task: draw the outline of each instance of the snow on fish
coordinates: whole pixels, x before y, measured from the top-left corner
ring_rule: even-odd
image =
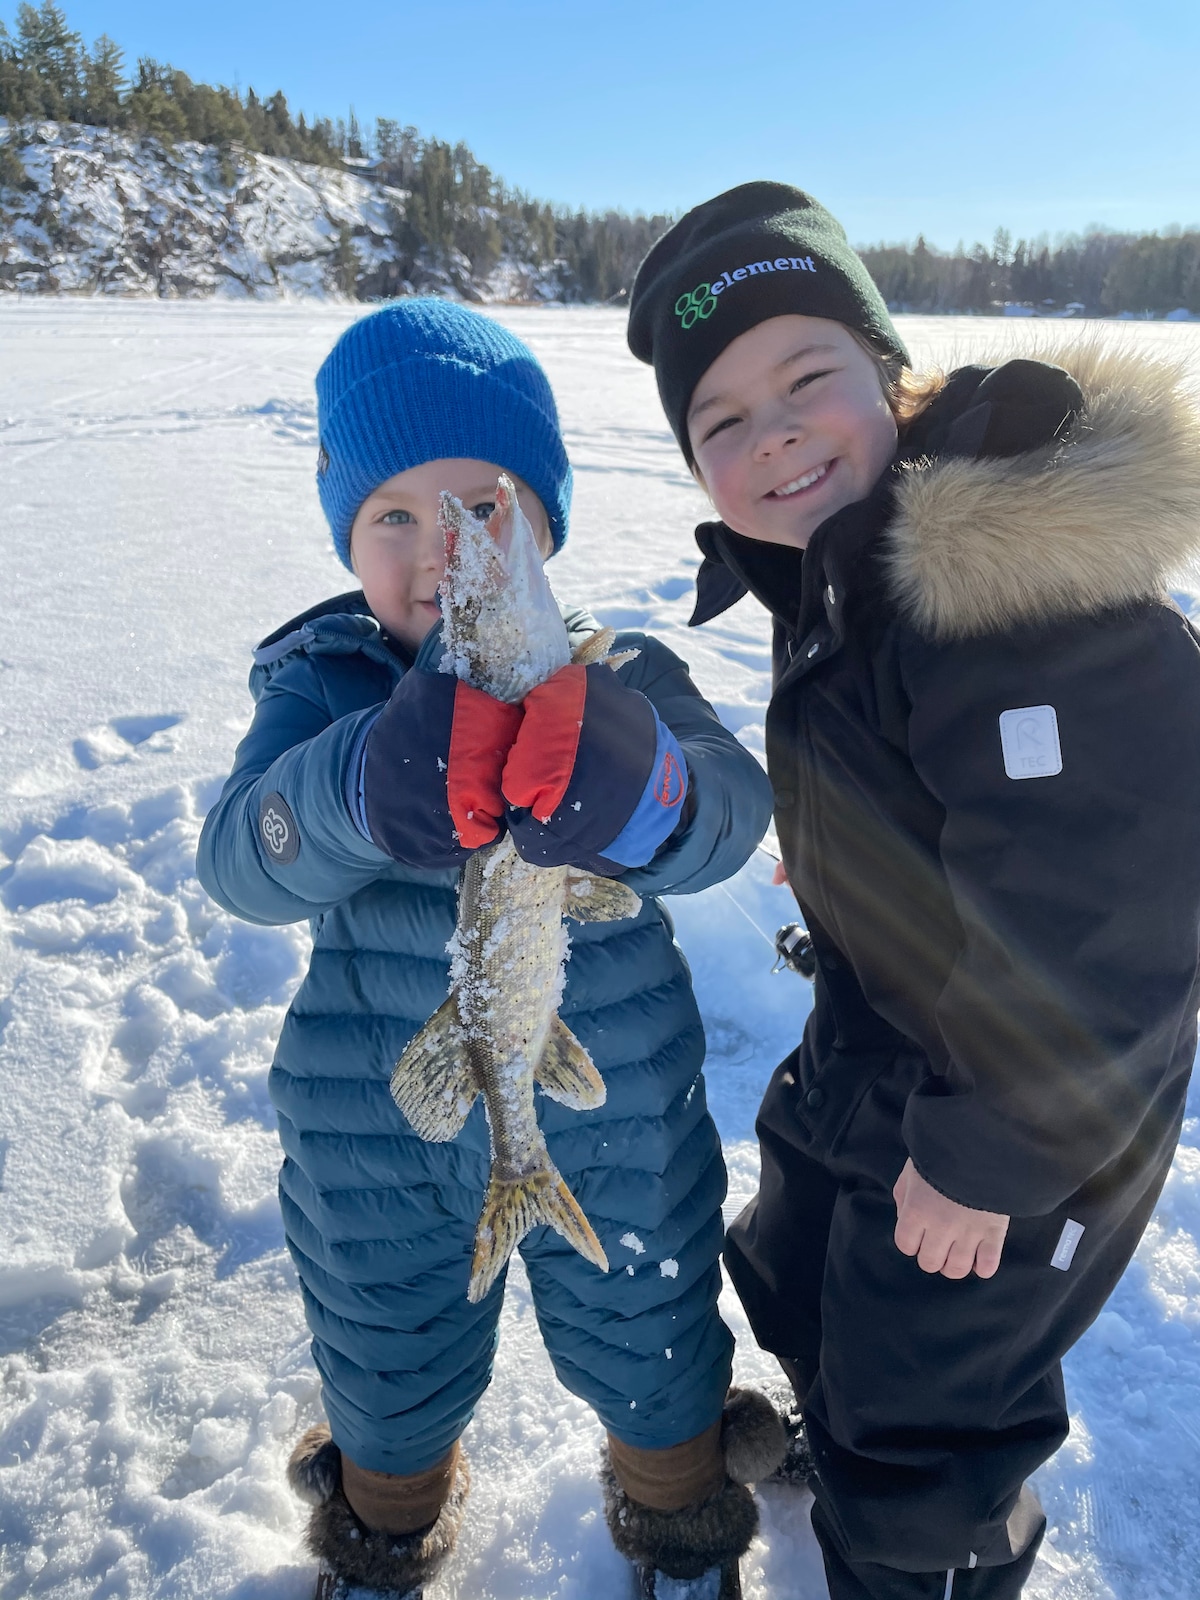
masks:
[[[391,1076],[391,1094],[415,1131],[430,1142],[455,1138],[482,1092],[491,1135],[492,1166],[477,1231],[467,1298],[475,1303],[484,1297],[521,1239],[537,1225],[548,1224],[598,1268],[608,1271],[607,1256],[587,1218],[551,1159],[536,1116],[534,1085],[570,1109],[588,1110],[604,1103],[606,1087],[586,1050],[558,1015],[569,943],[562,919],[617,920],[637,914],[640,898],[624,885],[565,867],[540,867],[523,861],[506,831],[496,843],[473,853],[463,871],[456,928],[450,943],[451,995],[408,1045]],[[450,494],[442,494],[439,519],[446,544],[446,572],[441,588],[445,649],[443,668],[506,703],[515,703],[570,661],[623,661],[608,655],[614,633],[604,628],[571,654],[566,628],[549,586],[531,528],[520,508],[511,479],[500,476],[493,515],[485,524],[475,518]]]

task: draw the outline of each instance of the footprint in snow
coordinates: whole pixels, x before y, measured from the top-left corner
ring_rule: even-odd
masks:
[[[296,444],[307,445],[316,443],[318,435],[315,407],[311,402],[295,402],[273,397],[258,406],[244,406],[237,408],[237,415],[265,418],[274,424],[272,431],[279,437]]]
[[[162,736],[185,720],[183,712],[122,716],[116,717],[82,735],[74,741],[73,751],[77,764],[85,770],[95,770],[104,765],[131,760],[142,746],[156,753],[164,753],[175,749],[173,741]]]

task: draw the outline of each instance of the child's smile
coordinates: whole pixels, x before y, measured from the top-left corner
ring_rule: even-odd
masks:
[[[876,362],[842,324],[823,319],[788,314],[762,322],[731,342],[704,374],[693,395],[688,417],[689,438],[698,474],[726,525],[748,537],[804,548],[816,527],[835,511],[866,496],[894,453],[898,435]]]
[[[826,479],[836,464],[836,459],[823,463],[812,470],[769,492],[764,498],[777,500],[794,499]]]

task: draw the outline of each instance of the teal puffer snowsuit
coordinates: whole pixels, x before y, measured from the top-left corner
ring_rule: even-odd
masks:
[[[465,1297],[474,1236],[489,1173],[489,1136],[481,1101],[452,1143],[426,1144],[410,1128],[388,1092],[395,1059],[448,993],[447,943],[455,922],[457,873],[404,868],[359,834],[344,799],[345,772],[361,725],[387,699],[404,671],[359,594],[308,612],[258,649],[250,682],[258,709],[200,841],[199,874],[210,895],[234,914],[264,924],[310,919],[314,944],[309,971],[288,1011],[269,1078],[285,1156],[279,1184],[286,1234],[299,1276],[334,1439],[365,1468],[411,1474],[436,1462],[462,1431],[490,1377],[504,1279],[476,1306]],[[676,656],[654,638],[626,632],[616,646],[640,651],[620,672],[625,682],[648,696],[685,751],[696,805],[689,824],[648,864],[623,879],[645,897],[639,916],[617,923],[569,923],[572,947],[561,1014],[590,1052],[609,1089],[603,1108],[572,1112],[539,1095],[539,1116],[551,1154],[598,1233],[611,1265],[603,1275],[547,1228],[535,1229],[522,1246],[541,1329],[561,1382],[592,1405],[612,1434],[643,1448],[664,1448],[700,1433],[718,1417],[729,1376],[732,1339],[716,1313],[725,1171],[701,1076],[705,1040],[687,969],[658,892],[696,892],[734,873],[749,856],[769,820],[772,793],[758,764],[719,723]],[[584,636],[597,625],[583,612],[567,615],[572,634]],[[437,664],[439,629],[424,644],[416,665]]]

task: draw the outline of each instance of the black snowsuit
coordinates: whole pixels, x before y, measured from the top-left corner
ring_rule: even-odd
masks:
[[[760,1111],[761,1190],[730,1231],[725,1259],[761,1345],[782,1357],[798,1388],[817,1464],[813,1517],[835,1600],[1009,1600],[1031,1569],[1045,1521],[1025,1480],[1068,1433],[1060,1360],[1102,1308],[1145,1228],[1173,1156],[1195,1047],[1200,957],[1200,640],[1166,593],[1167,574],[1200,545],[1200,421],[1166,376],[1129,358],[1064,357],[1081,385],[1082,407],[1057,438],[1016,454],[980,408],[982,368],[957,373],[904,440],[904,459],[865,501],[828,519],[802,555],[705,525],[696,621],[705,621],[749,589],[775,616],[776,683],[767,718],[767,753],[784,862],[816,947],[815,1005],[800,1046],[777,1069]],[[907,1157],[935,1188],[966,1206],[1012,1215],[1000,1270],[991,1280],[930,1276],[895,1248],[893,1186]]]

